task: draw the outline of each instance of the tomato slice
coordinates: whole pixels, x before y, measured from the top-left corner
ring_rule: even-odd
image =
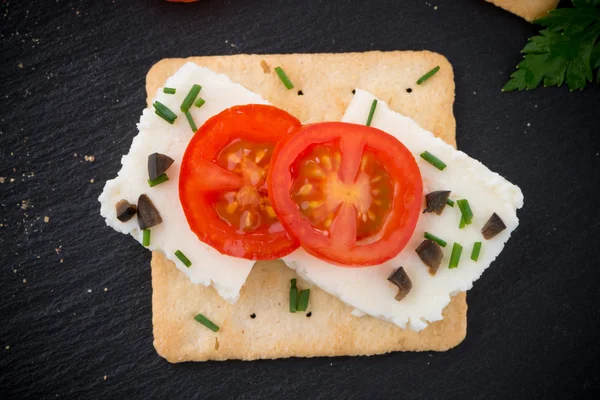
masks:
[[[295,250],[299,245],[296,239],[286,231],[278,220],[268,197],[266,181],[275,145],[301,126],[298,120],[284,111],[271,106],[261,105],[244,105],[230,108],[211,118],[198,130],[188,145],[182,161],[179,183],[180,200],[190,228],[201,240],[224,254],[254,260],[267,260],[280,258]]]
[[[381,130],[360,125],[333,122],[308,125],[276,146],[267,181],[270,199],[282,224],[297,237],[304,249],[311,254],[326,261],[345,266],[363,266],[380,264],[396,256],[405,246],[412,235],[419,217],[422,200],[422,180],[418,166],[410,151],[397,139]]]

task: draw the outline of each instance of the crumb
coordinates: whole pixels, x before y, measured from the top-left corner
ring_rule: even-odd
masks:
[[[77,153],[73,153],[73,156],[76,157],[79,155]]]
[[[60,254],[62,250],[62,246],[57,247],[59,248],[55,248],[55,250],[56,254]]]
[[[50,219],[50,217],[48,216],[44,216],[44,221],[45,223],[49,223]]]
[[[23,282],[25,285],[27,283],[27,279],[23,279],[22,283]]]
[[[94,178],[90,179],[90,183],[94,183],[94,179],[92,179]]]
[[[60,263],[63,263],[65,261],[62,259],[60,259]]]
[[[106,288],[105,286],[104,291],[107,292],[108,290],[107,286]]]
[[[30,202],[29,200],[22,200],[21,205],[22,206],[20,206],[22,210],[26,210],[33,207]]]
[[[6,183],[5,182],[6,178],[4,177],[0,177],[0,184]]]
[[[527,123],[527,126],[530,127],[531,125],[531,123]]]
[[[8,346],[7,344],[5,347],[6,350],[9,350],[10,348],[9,344]]]
[[[89,156],[87,155],[84,156],[85,161],[92,162],[96,161],[95,160],[95,157],[92,155]]]
[[[13,269],[13,273],[17,273],[19,271],[17,269]]]
[[[106,381],[108,377],[106,374],[104,377],[104,381]]]
[[[264,60],[261,60],[260,65],[262,68],[264,73],[267,74],[271,72],[270,67],[268,63]]]
[[[18,62],[18,67],[19,69],[23,69],[24,67],[23,63],[21,61],[19,64]]]
[[[87,293],[92,293],[92,291],[93,290],[89,289],[88,288]]]
[[[15,181],[14,177],[13,179],[12,177],[10,180],[11,183]]]
[[[437,10],[438,8],[438,6],[434,6],[434,10]]]

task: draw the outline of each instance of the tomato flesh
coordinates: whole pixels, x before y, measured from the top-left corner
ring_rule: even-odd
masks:
[[[396,139],[382,131],[370,127],[344,123],[322,123],[306,126],[276,146],[268,180],[269,196],[281,223],[296,236],[306,251],[323,260],[345,266],[365,266],[379,264],[396,256],[404,247],[412,235],[419,217],[422,199],[422,180],[416,161],[408,149]]]
[[[275,145],[301,126],[298,120],[284,111],[271,106],[259,105],[233,106],[208,120],[196,133],[188,145],[182,161],[179,185],[179,194],[182,207],[191,230],[203,241],[224,254],[254,260],[267,260],[280,258],[295,250],[299,245],[296,239],[286,231],[278,220],[270,201],[266,181]]]
[[[260,231],[267,232],[275,225],[279,225],[278,220],[269,199],[266,184],[267,171],[274,148],[274,144],[258,144],[243,140],[239,140],[232,143],[220,152],[215,161],[221,167],[236,174],[244,180],[244,184],[235,190],[225,191],[216,195],[214,201],[213,206],[221,219],[225,221],[240,234]]]
[[[292,167],[292,187],[290,192],[294,201],[299,207],[300,211],[304,218],[308,219],[313,227],[327,235],[333,221],[342,203],[350,203],[356,208],[357,240],[361,240],[379,232],[391,210],[395,183],[372,151],[365,149],[361,161],[360,169],[354,183],[344,183],[340,178],[339,172],[342,158],[339,140],[312,147],[297,159]]]

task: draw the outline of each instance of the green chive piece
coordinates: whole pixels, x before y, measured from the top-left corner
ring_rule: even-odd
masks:
[[[367,123],[366,121],[366,126],[370,126],[376,109],[378,101],[377,99],[374,99],[371,106],[368,116]]]
[[[446,247],[447,243],[447,242],[440,238],[428,232],[425,232],[424,235],[425,238],[429,240],[431,240],[437,243],[442,247]]]
[[[184,99],[179,109],[183,112],[188,112],[191,107],[199,93],[202,88],[200,85],[194,84]]]
[[[187,267],[189,268],[192,264],[192,262],[179,250],[178,249],[175,253],[176,257]]]
[[[157,101],[153,103],[153,104],[156,114],[171,124],[173,124],[175,120],[178,116],[174,113],[167,107],[161,103]]]
[[[424,152],[419,155],[426,161],[435,167],[440,170],[444,170],[446,168],[446,164],[432,154],[427,151]]]
[[[478,261],[478,260],[482,245],[482,242],[475,242],[471,253],[471,259],[474,261]]]
[[[214,332],[217,332],[219,329],[219,327],[203,315],[201,314],[197,314],[194,318],[195,320],[209,329]]]
[[[426,81],[434,75],[440,70],[440,66],[436,66],[416,81],[417,85],[420,85]]]
[[[464,218],[466,225],[470,225],[472,221],[473,214],[467,199],[461,199],[461,200],[457,200],[457,203]]]
[[[451,207],[454,207],[454,201],[450,199],[448,199],[446,203]]]
[[[176,89],[174,88],[164,87],[163,89],[163,93],[168,94],[174,94],[176,93]]]
[[[308,289],[300,291],[298,299],[297,307],[297,311],[306,311],[306,310],[308,306],[310,291],[310,289]]]
[[[169,180],[168,175],[167,177],[166,173],[163,173],[153,180],[149,180],[147,181],[150,187],[153,187],[165,182]]]
[[[195,104],[195,106],[199,108],[203,106],[205,104],[205,100],[202,98],[198,98],[198,99]]]
[[[297,310],[297,306],[298,290],[296,286],[296,279],[291,279],[291,285],[289,297],[289,309],[290,313],[295,313]]]
[[[462,246],[458,243],[455,242],[453,246],[449,264],[449,269],[457,268],[458,266],[462,251]]]
[[[459,229],[463,229],[466,225],[466,223],[463,215],[461,215],[461,218],[459,224]]]
[[[191,128],[194,133],[198,130],[191,114],[189,111],[185,111],[185,115],[188,122]]]
[[[289,78],[282,68],[278,66],[278,67],[275,68],[275,71],[280,79],[283,83],[285,87],[289,90],[293,88],[294,88],[294,86]]]
[[[144,229],[143,232],[143,240],[142,242],[143,246],[147,247],[150,245],[151,237],[151,231],[148,229]]]

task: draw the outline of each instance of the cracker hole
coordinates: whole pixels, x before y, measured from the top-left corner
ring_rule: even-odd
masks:
[[[297,92],[298,96],[303,96],[304,94],[302,90],[300,90]]]
[[[352,94],[355,94],[356,92],[356,91],[354,88],[352,91]]]
[[[250,318],[255,319],[256,318],[256,314],[254,313],[253,312],[250,316]]]
[[[215,350],[219,350],[219,346],[220,346],[218,338],[215,337]]]
[[[412,88],[407,88],[406,91],[407,93],[411,93],[413,91]]]
[[[312,316],[312,312],[308,312],[306,315],[306,317],[311,317]]]

